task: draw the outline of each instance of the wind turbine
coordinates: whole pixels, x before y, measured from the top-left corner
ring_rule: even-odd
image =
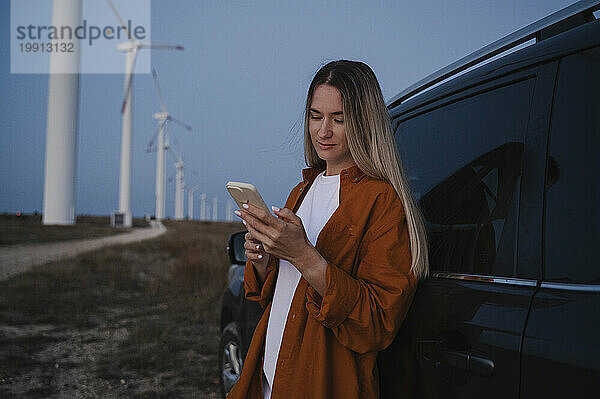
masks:
[[[150,152],[155,139],[157,139],[157,155],[156,178],[156,186],[155,190],[156,200],[156,205],[155,216],[156,220],[163,220],[165,212],[165,151],[168,147],[164,145],[168,122],[172,121],[182,126],[190,132],[192,127],[172,117],[168,111],[162,95],[156,71],[152,67],[152,73],[158,98],[160,103],[161,112],[152,115],[158,122],[157,130],[154,136],[148,145],[148,152]]]
[[[213,221],[217,221],[218,215],[218,199],[217,197],[213,197],[213,207],[212,212],[213,210],[212,219]]]
[[[184,188],[185,190],[184,172],[185,164],[180,150],[176,139],[175,141],[174,139],[177,150],[176,154],[170,147],[169,149],[171,154],[175,160],[175,170],[176,168],[175,177],[175,220],[183,220],[184,206]]]
[[[201,207],[200,216],[200,220],[207,220],[206,211],[206,201],[207,197],[206,193],[201,193],[200,195]]]
[[[233,205],[231,201],[227,201],[226,218],[226,219],[228,222],[233,221],[233,214],[232,216],[233,210]]]
[[[121,158],[120,169],[119,192],[119,218],[114,211],[111,219],[112,225],[120,225],[124,227],[131,227],[131,221],[130,196],[131,174],[131,166],[132,150],[131,146],[132,112],[133,73],[137,56],[137,50],[144,49],[183,50],[183,46],[177,45],[142,43],[134,39],[120,15],[113,4],[112,0],[106,0],[119,21],[120,25],[126,30],[129,41],[118,45],[118,50],[126,53],[126,67],[124,89],[124,97],[121,109],[122,119]],[[117,219],[121,219],[123,223],[119,223]]]
[[[197,185],[188,190],[188,220],[193,220],[194,199],[193,196],[195,191],[196,191],[202,186],[198,185]]]

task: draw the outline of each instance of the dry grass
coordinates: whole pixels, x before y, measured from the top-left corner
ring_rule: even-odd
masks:
[[[75,225],[41,225],[42,216],[38,214],[29,214],[18,216],[11,214],[0,214],[0,246],[4,246],[28,243],[44,243],[86,238],[94,238],[131,231],[129,228],[116,228],[110,226],[110,216],[87,216],[83,215],[77,216]],[[133,227],[147,227],[148,223],[144,219],[134,218],[132,221]]]
[[[225,250],[227,237],[232,232],[244,230],[240,223],[181,222],[165,221],[169,231],[159,238],[130,245],[111,247],[86,254],[73,259],[44,265],[0,283],[0,397],[22,396],[31,397],[218,397],[217,353],[221,299],[226,282],[229,262]]]

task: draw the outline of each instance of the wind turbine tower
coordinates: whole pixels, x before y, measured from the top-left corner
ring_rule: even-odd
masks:
[[[156,181],[155,184],[155,219],[160,221],[164,218],[165,210],[165,166],[165,150],[169,147],[165,147],[164,132],[166,121],[159,122],[158,132],[157,149]],[[154,116],[156,119],[156,114]]]
[[[233,206],[231,201],[228,201],[227,203],[226,216],[226,220],[229,221],[233,221],[233,214],[232,216],[233,210]]]
[[[132,117],[133,76],[137,55],[137,51],[141,49],[154,49],[183,50],[183,46],[162,44],[142,43],[134,39],[131,33],[127,30],[127,26],[114,6],[111,0],[107,0],[111,8],[119,21],[120,25],[125,29],[129,38],[128,42],[122,43],[118,46],[118,50],[126,53],[126,67],[124,89],[125,92],[121,110],[122,118],[121,156],[120,167],[119,192],[119,212],[113,212],[111,219],[111,224],[125,227],[131,227],[130,191],[131,181],[131,167],[132,149],[131,145]]]
[[[212,217],[213,221],[217,221],[218,215],[218,199],[217,197],[213,197],[213,212]]]
[[[47,225],[55,224],[66,225],[71,225],[75,223],[75,187],[76,171],[79,77],[79,63],[80,45],[79,40],[74,40],[74,53],[64,53],[52,52],[50,56],[50,71],[48,88],[47,128],[43,212],[42,224]],[[54,0],[53,7],[53,26],[69,26],[73,29],[81,24],[81,0]]]
[[[184,163],[180,155],[175,165],[176,170],[175,189],[175,220],[183,220],[184,198],[184,190],[185,186],[184,177]]]
[[[188,218],[189,220],[193,220],[193,219],[194,199],[193,198],[194,192],[200,188],[200,187],[201,186],[197,185],[188,190]]]
[[[207,217],[206,212],[206,201],[207,197],[206,193],[202,193],[200,196],[201,205],[200,212],[200,220],[206,220]]]

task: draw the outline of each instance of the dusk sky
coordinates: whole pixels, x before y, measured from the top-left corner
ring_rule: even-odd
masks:
[[[176,139],[186,164],[185,178],[187,187],[199,185],[209,198],[219,197],[219,219],[225,219],[224,206],[230,199],[224,187],[228,180],[251,182],[257,187],[268,205],[283,206],[290,190],[301,178],[301,169],[305,167],[302,149],[302,115],[307,89],[314,74],[324,63],[341,58],[364,61],[375,71],[386,102],[400,91],[431,73],[492,42],[573,3],[569,0],[369,1],[151,1],[151,38],[154,42],[181,44],[186,48],[181,52],[152,51],[151,62],[159,74],[163,94],[170,113],[194,127],[191,133],[175,125],[169,126],[172,145]],[[0,212],[41,212],[43,205],[48,79],[48,74],[11,74],[10,61],[10,1],[2,0],[0,6],[0,49],[4,56],[0,62],[1,123],[0,128]],[[82,74],[80,81],[76,214],[107,215],[118,208],[123,74]],[[136,74],[134,83],[133,138],[131,205],[132,215],[154,214],[154,197],[156,153],[146,153],[146,148],[157,126],[152,114],[160,110],[151,74]],[[166,216],[174,216],[174,180],[167,184]],[[174,174],[174,158],[167,156],[167,178]],[[124,70],[126,57],[115,48],[115,59]],[[113,0],[117,8],[127,0]]]

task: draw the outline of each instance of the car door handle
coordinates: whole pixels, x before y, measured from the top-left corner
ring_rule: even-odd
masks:
[[[435,340],[423,340],[418,342],[418,354],[423,361],[437,368],[443,364],[481,376],[489,376],[493,375],[495,366],[492,360],[481,354],[468,351],[460,351],[444,347],[441,341]]]
[[[453,367],[482,376],[492,376],[494,371],[494,362],[490,359],[482,355],[471,352],[453,350],[446,348],[441,348],[441,361]]]

